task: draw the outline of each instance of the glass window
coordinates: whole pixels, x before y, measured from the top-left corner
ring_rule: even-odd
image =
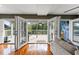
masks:
[[[30,22],[30,24],[28,24],[28,33],[31,34],[47,34],[47,22],[38,22],[40,23],[36,22]]]
[[[74,36],[79,36],[79,22],[74,22],[73,25],[74,25],[73,28]]]
[[[11,36],[11,26],[9,26],[5,24],[4,23],[5,35],[6,36]]]

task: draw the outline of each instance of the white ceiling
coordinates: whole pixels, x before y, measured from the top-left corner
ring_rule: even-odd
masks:
[[[79,4],[2,4],[4,5],[0,5],[0,14],[34,14],[41,15],[54,14],[79,14],[79,8],[76,9],[78,10],[73,10],[66,13],[63,13],[66,11],[76,7],[79,6]]]

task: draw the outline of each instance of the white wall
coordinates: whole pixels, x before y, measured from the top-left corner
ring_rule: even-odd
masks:
[[[0,20],[0,43],[3,43],[4,41],[4,25],[3,20]]]

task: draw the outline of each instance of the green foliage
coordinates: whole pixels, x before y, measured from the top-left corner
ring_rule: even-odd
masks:
[[[37,24],[32,24],[28,25],[28,29],[29,35],[30,33],[33,34],[46,34],[47,32],[47,27],[47,23],[42,24],[44,23],[39,23]],[[46,31],[40,31],[42,30],[46,30]]]

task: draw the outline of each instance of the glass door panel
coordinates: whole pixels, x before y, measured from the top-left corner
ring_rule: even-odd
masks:
[[[54,40],[59,38],[59,28],[60,24],[59,26],[60,17],[54,17],[53,19],[52,17],[48,23],[49,23],[48,27],[49,25],[48,31],[49,29],[48,33],[49,42],[52,41],[50,42],[54,41]],[[50,32],[50,35],[49,34]],[[50,39],[49,37],[50,36]]]
[[[54,38],[54,21],[51,21],[50,24],[50,40],[52,41]]]
[[[70,23],[70,30],[69,32],[70,36],[69,34],[71,42],[75,45],[79,46],[79,18],[77,19],[71,20]]]
[[[15,37],[14,33],[15,29],[14,25],[15,21],[12,21],[12,19],[8,20],[4,20],[4,43],[8,43],[12,44],[16,43],[13,41],[15,41]],[[11,20],[11,21],[10,22],[10,20]]]
[[[54,40],[55,36],[55,25],[56,27],[55,23],[56,17],[52,18],[49,22],[49,24],[50,30],[49,28],[50,32],[50,37],[49,41],[52,42]]]
[[[79,43],[79,21],[75,21],[77,22],[73,22],[73,37],[75,38],[72,40]]]
[[[26,27],[26,22],[24,18],[16,16],[15,19],[16,17],[16,34],[17,32],[16,39],[16,44],[17,48],[16,46],[17,49],[23,46],[27,41],[26,38],[27,40],[27,34],[26,36],[27,32],[26,29],[27,25]]]

